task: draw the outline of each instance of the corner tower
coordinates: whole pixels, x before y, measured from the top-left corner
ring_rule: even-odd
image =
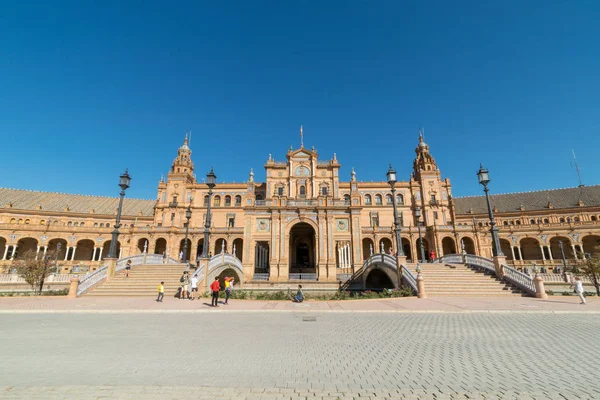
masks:
[[[171,170],[168,175],[168,179],[171,180],[171,178],[177,178],[177,180],[182,180],[182,179],[188,183],[195,183],[194,173],[193,175],[194,165],[191,159],[192,152],[188,145],[189,141],[189,134],[187,131],[186,134],[183,145],[178,149],[178,153],[172,164]]]

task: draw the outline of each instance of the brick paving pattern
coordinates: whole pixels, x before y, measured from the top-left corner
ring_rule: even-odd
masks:
[[[597,344],[600,314],[480,314],[310,313],[296,312],[282,313],[233,313],[169,314],[2,314],[1,347],[0,399],[270,399],[584,399],[600,399],[600,349]]]

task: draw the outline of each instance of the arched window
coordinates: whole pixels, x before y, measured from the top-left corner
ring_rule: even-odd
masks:
[[[376,194],[375,197],[375,204],[378,205],[382,205],[382,196],[380,194]]]
[[[284,194],[284,188],[285,187],[281,186],[277,188],[277,195],[279,196],[283,196]]]
[[[73,225],[72,221],[68,221],[67,226],[70,227]]]
[[[218,194],[216,197],[215,195],[214,201],[214,205],[215,207],[219,207],[221,204],[221,198]]]
[[[235,206],[241,206],[241,204],[242,200],[240,195],[236,195],[235,198]]]
[[[100,223],[100,227],[103,228],[104,227],[104,223]]]
[[[321,191],[323,196],[327,196],[328,192],[328,188],[325,186],[324,185],[321,189]]]
[[[40,223],[40,225],[45,225],[46,221],[45,220],[41,220]]]
[[[580,218],[579,217],[575,217],[574,220],[574,222],[580,222]]]
[[[386,197],[386,204],[388,205],[392,205],[393,203],[393,198],[390,194],[386,194],[385,199]]]
[[[350,205],[350,195],[348,194],[346,194],[342,197],[344,197],[344,201],[345,205]]]
[[[567,222],[571,223],[570,222],[572,221],[571,217],[567,217]]]
[[[595,216],[591,216],[591,221],[597,221],[597,217]]]
[[[204,196],[203,204],[206,208],[208,206],[209,198],[209,196],[207,195]]]
[[[565,223],[565,220],[562,216],[559,220],[560,223]]]
[[[299,191],[300,197],[305,197],[306,195],[306,187],[303,185],[302,184],[299,188]]]
[[[231,206],[231,196],[227,195],[225,197],[225,206],[227,207]]]
[[[263,200],[263,196],[261,194],[257,194],[256,196],[256,200],[258,201],[262,201]]]
[[[81,222],[80,225],[80,227],[84,227],[85,226],[85,222]]]
[[[547,218],[544,219],[544,224],[549,224],[549,219]]]
[[[404,199],[402,194],[398,194],[396,197],[397,205],[404,205]]]
[[[521,221],[520,220],[516,220],[516,225],[521,225]]]
[[[372,200],[371,195],[367,194],[366,194],[364,198],[365,204],[366,205],[370,205],[372,204]]]
[[[481,222],[479,222],[478,225],[479,227],[483,227],[483,223]]]
[[[10,223],[13,224],[17,223],[17,220],[15,218],[11,218]]]
[[[506,226],[510,225],[509,224],[508,221],[504,220],[506,221],[503,221],[503,225]]]
[[[74,222],[73,226],[76,227],[80,226],[79,225],[79,223],[78,222]]]
[[[30,224],[30,219],[26,219],[25,222],[25,224]]]
[[[94,227],[98,227],[98,223],[96,223],[98,222],[94,223],[93,227],[94,225]]]
[[[23,224],[23,222],[24,222],[22,218],[21,217],[18,221],[18,224]]]
[[[530,219],[530,224],[533,225],[534,225],[536,221],[534,220],[536,219]]]

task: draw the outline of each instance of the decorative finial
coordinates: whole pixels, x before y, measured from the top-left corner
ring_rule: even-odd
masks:
[[[355,182],[356,180],[356,174],[354,168],[352,168],[351,175],[351,181]]]
[[[424,138],[423,135],[424,137],[424,132],[423,128],[419,128],[419,141],[422,142],[423,142]]]
[[[163,183],[164,181],[164,174],[161,174],[160,182]]]
[[[184,142],[184,146],[185,144],[187,147],[189,140],[189,131],[186,131]]]
[[[250,170],[249,177],[249,182],[254,182],[254,175],[252,167]]]
[[[305,147],[303,145],[303,128],[301,124],[300,129],[300,134],[301,148]]]
[[[315,152],[315,148],[313,144],[312,147],[312,152]]]
[[[290,149],[288,150],[293,151],[293,147],[294,146],[290,145]]]
[[[269,152],[268,161],[273,161],[272,156],[271,152],[270,154]]]
[[[337,157],[335,152],[333,155],[333,160],[336,161],[337,161]]]

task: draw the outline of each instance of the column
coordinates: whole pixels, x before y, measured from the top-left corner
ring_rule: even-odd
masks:
[[[37,260],[39,255],[40,247],[42,247],[38,245],[36,251],[36,255],[35,259]]]
[[[119,251],[119,259],[122,258],[123,248],[120,248]]]
[[[73,249],[73,251],[71,255],[71,261],[74,261],[76,249],[77,249],[77,246],[74,246]]]
[[[515,255],[514,246],[511,245],[511,252],[513,261],[517,260],[516,259]]]
[[[549,256],[550,261],[553,261],[552,253],[551,251],[551,247],[549,246],[545,246],[548,248]]]
[[[18,245],[14,245],[12,250],[11,257],[11,258],[9,259],[14,260],[16,254],[17,248],[18,250]]]
[[[519,247],[517,247],[519,258],[519,260],[523,260],[522,251],[521,253],[521,248]]]
[[[574,244],[571,244],[572,249],[574,256],[575,260],[579,260],[578,259],[576,248]]]
[[[542,260],[544,260],[545,262],[546,258],[544,252],[544,246],[543,246],[540,244],[539,246],[541,250],[542,256]]]
[[[66,251],[64,261],[67,261],[68,259],[69,252],[70,248],[69,246],[66,246]]]
[[[94,247],[92,256],[91,261],[95,261],[96,254],[97,248],[98,247]]]
[[[45,247],[44,245],[43,257],[45,257],[47,253],[48,248],[47,244]]]
[[[340,242],[339,241],[337,246],[338,262],[338,268],[342,268],[342,258]]]
[[[6,243],[5,249],[2,260],[6,260],[6,259],[8,252],[10,246],[7,244]]]

